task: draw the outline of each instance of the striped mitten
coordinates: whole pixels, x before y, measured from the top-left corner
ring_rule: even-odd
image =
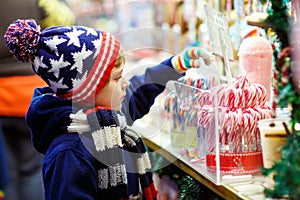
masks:
[[[211,55],[206,49],[198,47],[191,47],[186,49],[182,52],[173,57],[171,61],[174,69],[178,71],[179,73],[183,73],[187,70],[191,68],[197,68],[201,67],[201,63],[200,59],[203,59],[205,64],[208,65],[211,63]]]

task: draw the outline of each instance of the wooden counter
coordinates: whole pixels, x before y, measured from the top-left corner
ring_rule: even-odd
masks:
[[[143,122],[143,120],[138,120],[133,126],[135,130],[141,133],[147,146],[154,151],[162,156],[171,163],[175,165],[204,185],[220,196],[225,199],[232,200],[262,200],[269,199],[264,196],[263,191],[265,186],[267,185],[266,178],[261,175],[251,176],[253,175],[243,176],[238,176],[231,180],[222,180],[220,184],[216,184],[215,175],[210,173],[206,169],[205,164],[200,162],[192,163],[191,160],[192,159],[183,153],[183,149],[174,147],[171,144],[169,133],[167,133],[162,129],[157,128],[148,123]]]

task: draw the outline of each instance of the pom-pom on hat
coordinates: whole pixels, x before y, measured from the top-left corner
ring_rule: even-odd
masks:
[[[75,102],[86,102],[92,100],[105,84],[109,77],[112,69],[118,57],[120,47],[120,43],[114,36],[109,33],[82,26],[55,26],[46,29],[40,32],[40,27],[34,19],[18,19],[9,26],[4,36],[5,42],[8,47],[17,60],[21,62],[27,62],[31,61],[34,72],[43,79],[56,94],[57,96],[69,99]]]

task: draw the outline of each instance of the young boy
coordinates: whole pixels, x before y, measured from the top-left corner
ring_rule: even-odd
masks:
[[[0,186],[7,176],[8,180],[2,189],[6,200],[44,200],[42,173],[42,166],[43,156],[36,151],[31,142],[30,130],[25,120],[25,116],[33,94],[34,88],[46,86],[45,82],[36,75],[31,68],[29,63],[19,63],[12,55],[5,44],[3,36],[5,33],[8,25],[14,20],[18,18],[29,17],[34,18],[37,22],[41,24],[41,29],[55,25],[75,25],[75,16],[65,0],[1,0],[1,5],[6,5],[0,7],[0,66],[0,91],[1,95],[0,100],[0,134],[3,134],[3,141],[0,140],[0,145],[5,151],[4,157],[0,156],[1,160],[0,172],[5,169],[8,169],[5,177],[0,177]]]
[[[135,120],[144,116],[149,110],[156,96],[160,94],[169,80],[176,80],[190,67],[200,67],[198,59],[203,58],[206,63],[210,62],[209,52],[199,48],[189,49],[178,55],[172,57],[158,65],[147,69],[143,75],[133,76],[129,81],[124,78],[123,71],[125,60],[124,53],[120,48],[119,41],[109,33],[80,26],[52,27],[40,32],[39,27],[33,19],[25,20],[17,20],[9,26],[5,35],[6,44],[17,59],[22,62],[32,61],[33,70],[50,86],[36,89],[26,117],[32,133],[33,146],[40,152],[45,155],[43,165],[43,176],[45,191],[45,199],[156,199],[157,192],[153,183],[150,162],[142,139],[127,124],[131,125]]]

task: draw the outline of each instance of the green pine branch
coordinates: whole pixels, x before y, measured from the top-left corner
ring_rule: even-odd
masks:
[[[266,32],[271,29],[276,35],[274,42],[275,43],[279,44],[279,48],[274,50],[275,66],[279,73],[278,87],[279,97],[279,106],[284,107],[288,106],[291,107],[291,125],[293,128],[296,123],[300,122],[300,100],[299,96],[295,91],[291,78],[292,78],[291,69],[291,55],[283,59],[279,57],[280,50],[290,46],[289,41],[289,34],[292,22],[287,12],[287,6],[288,0],[270,0],[271,7],[268,11],[268,16],[265,21],[266,27],[265,26]],[[274,198],[300,199],[300,132],[293,129],[293,133],[288,136],[286,144],[283,147],[281,151],[282,159],[278,161],[269,169],[262,168],[262,174],[266,176],[272,175],[275,183],[274,188],[266,188],[264,191],[266,196]],[[289,83],[280,82],[283,80],[283,76],[288,74]],[[261,0],[262,4],[267,2],[265,0]]]

